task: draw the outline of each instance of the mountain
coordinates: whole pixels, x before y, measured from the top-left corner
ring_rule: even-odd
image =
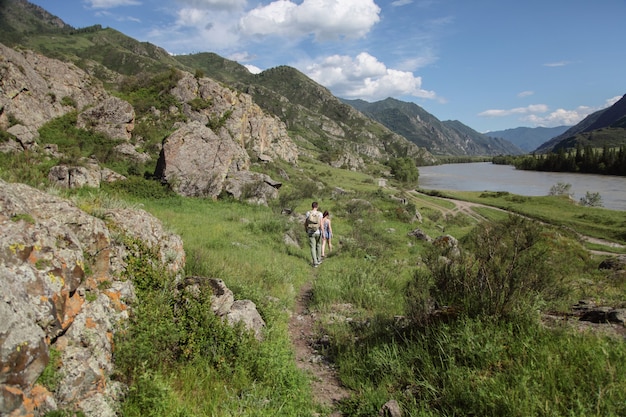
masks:
[[[573,149],[580,145],[584,147],[589,146],[596,148],[601,148],[605,146],[614,147],[626,145],[626,94],[623,97],[610,107],[591,114],[580,122],[563,133],[553,138],[537,148],[536,152],[541,153],[554,152],[560,149]]]
[[[485,133],[488,136],[495,138],[501,138],[507,140],[516,145],[524,151],[527,152],[531,152],[547,141],[565,132],[565,131],[572,126],[560,126],[551,128],[541,127],[530,128],[528,127],[520,127],[497,131],[492,131]]]
[[[342,100],[373,119],[378,121],[391,130],[405,137],[412,142],[436,155],[473,156],[482,156],[522,154],[522,150],[506,140],[498,138],[491,138],[476,131],[458,121],[440,121],[415,103],[404,102],[393,98],[388,98],[384,100],[371,103],[363,100]]]
[[[363,168],[363,162],[368,160],[382,162],[395,157],[411,157],[419,164],[431,164],[436,161],[429,152],[343,103],[326,89],[295,69],[284,66],[270,69],[260,74],[253,74],[241,65],[212,53],[205,53],[183,56],[172,56],[163,49],[150,43],[137,41],[117,31],[97,25],[79,29],[73,28],[43,10],[23,0],[1,0],[3,5],[0,11],[0,20],[5,24],[0,31],[0,42],[6,45],[36,51],[49,57],[73,63],[113,89],[120,89],[139,80],[152,78],[156,74],[178,70],[190,72],[198,77],[208,77],[250,95],[263,110],[285,122],[290,134],[306,154],[334,166],[344,166],[351,169]]]
[[[350,149],[357,149],[360,154],[368,158],[381,159],[381,152],[393,157],[411,156],[420,164],[434,164],[434,158],[427,149],[415,144],[391,129],[359,112],[336,97],[327,89],[314,81],[293,67],[281,66],[269,69],[257,74],[250,73],[244,66],[213,53],[200,53],[176,57],[182,64],[252,96],[257,104],[266,111],[277,116],[285,123],[297,142],[300,137],[309,143],[302,146],[312,146],[321,151],[334,162],[339,162],[334,158]]]

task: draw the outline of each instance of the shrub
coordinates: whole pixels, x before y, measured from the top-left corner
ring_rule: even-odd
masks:
[[[587,191],[585,196],[581,197],[579,201],[580,205],[590,207],[602,207],[602,200],[601,195],[597,192],[591,192]]]
[[[441,251],[434,248],[424,259],[434,276],[435,298],[440,304],[459,308],[470,317],[483,315],[503,317],[516,313],[532,311],[544,289],[553,284],[554,269],[549,267],[547,246],[542,245],[542,230],[538,224],[518,216],[510,216],[508,219],[492,223],[483,223],[476,227],[467,237],[466,242],[467,250],[462,250],[458,256],[442,257]]]
[[[550,190],[549,195],[553,196],[568,195],[570,194],[571,185],[572,184],[559,182],[551,187]]]

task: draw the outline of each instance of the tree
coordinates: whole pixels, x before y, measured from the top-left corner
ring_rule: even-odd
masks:
[[[417,183],[419,176],[419,172],[417,167],[415,163],[412,158],[406,157],[401,158],[395,158],[388,161],[387,165],[390,167],[391,173],[397,180],[403,183]]]

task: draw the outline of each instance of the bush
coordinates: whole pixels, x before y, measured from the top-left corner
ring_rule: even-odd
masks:
[[[553,269],[549,267],[547,247],[542,244],[542,230],[538,224],[518,216],[510,216],[507,220],[480,224],[466,238],[466,250],[461,251],[457,256],[443,257],[441,252],[435,248],[427,255],[425,260],[433,275],[435,300],[440,304],[458,308],[470,317],[485,315],[490,316],[504,317],[519,313],[533,311],[544,289],[552,285]]]

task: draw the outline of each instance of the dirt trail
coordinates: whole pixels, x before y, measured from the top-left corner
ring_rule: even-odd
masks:
[[[337,409],[338,401],[349,396],[351,392],[342,386],[332,365],[326,361],[316,348],[317,343],[316,324],[316,315],[309,310],[309,305],[312,293],[312,283],[310,282],[302,287],[296,301],[296,307],[289,323],[289,332],[295,351],[297,366],[312,376],[312,390],[314,399],[318,402],[331,410],[330,417],[338,417],[342,415]]]

